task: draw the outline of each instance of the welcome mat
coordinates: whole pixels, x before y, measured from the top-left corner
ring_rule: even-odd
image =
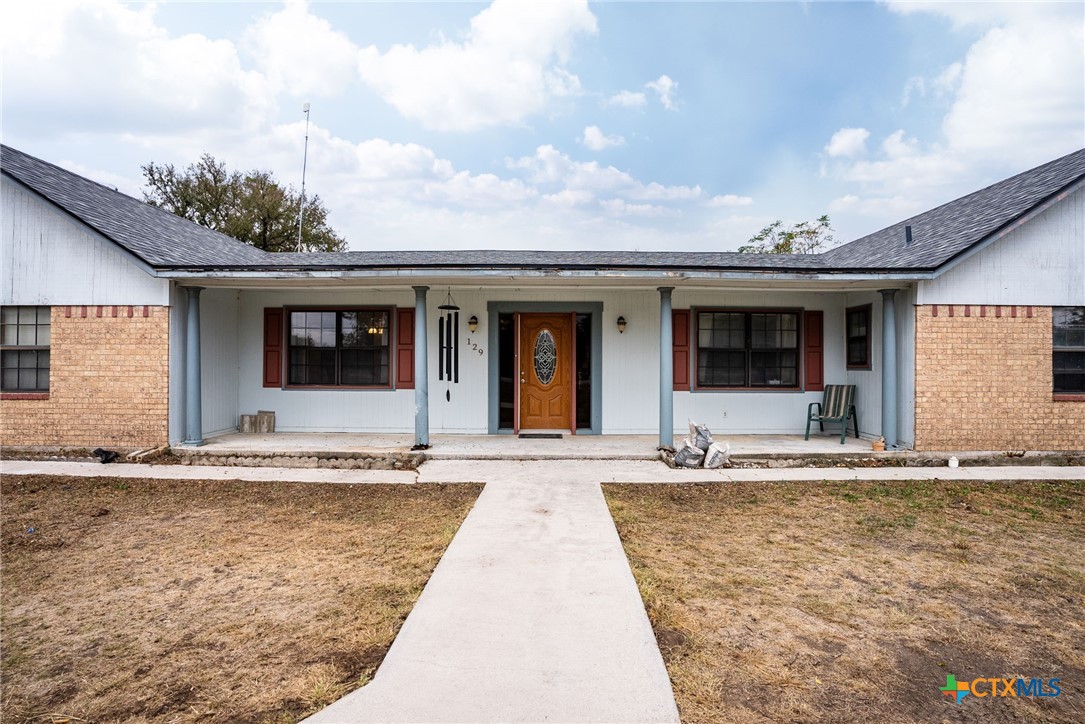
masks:
[[[518,438],[525,439],[563,439],[563,435],[560,433],[520,433]]]

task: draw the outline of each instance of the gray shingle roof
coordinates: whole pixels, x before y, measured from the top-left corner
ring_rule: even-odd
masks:
[[[880,272],[933,270],[1017,220],[1085,177],[1085,148],[819,255],[740,254],[733,252],[537,251],[485,250],[423,251],[361,251],[334,253],[267,253],[11,148],[1,145],[0,169],[157,269],[274,271],[301,269],[355,270],[408,268],[511,269],[614,269],[735,271]],[[905,226],[912,226],[913,243],[905,245]]]
[[[124,248],[153,267],[186,266],[207,266],[221,264],[257,264],[269,254],[220,233],[210,230],[100,184],[2,144],[0,148],[0,170]]]
[[[934,270],[991,235],[1012,224],[1033,209],[1085,177],[1085,148],[1007,179],[829,251],[822,256],[829,267],[861,270]],[[905,244],[905,226],[912,226],[912,244]]]

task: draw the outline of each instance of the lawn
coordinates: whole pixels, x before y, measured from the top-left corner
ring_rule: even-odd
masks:
[[[604,485],[604,489],[659,642],[684,722],[833,721],[1019,721],[1082,722],[1085,712],[1085,483],[1078,481],[986,484],[926,482],[669,485]],[[966,697],[959,705],[939,691],[951,673],[960,682],[980,678],[1061,678],[1059,697]],[[987,693],[993,684],[985,683],[976,692]]]
[[[482,486],[473,485],[335,485],[5,476],[2,483],[2,614],[0,719],[4,722],[93,721],[289,722],[303,717],[369,680]]]

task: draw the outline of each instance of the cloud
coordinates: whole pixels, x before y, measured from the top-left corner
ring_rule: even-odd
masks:
[[[243,69],[234,44],[193,33],[174,37],[156,23],[153,3],[137,9],[108,0],[93,0],[83,3],[15,3],[6,8],[0,39],[4,47],[3,83],[5,131],[36,137],[57,133],[74,133],[71,121],[78,118],[78,133],[119,132],[160,135],[214,128],[242,131],[251,128],[275,108],[263,75]]]
[[[596,151],[601,151],[611,147],[625,145],[625,138],[619,135],[605,135],[598,126],[592,125],[585,128],[579,142],[589,149]]]
[[[831,203],[830,212],[877,217],[887,223],[1073,151],[1083,146],[1085,109],[1085,55],[1080,51],[1085,43],[1084,16],[1080,4],[891,3],[891,10],[905,16],[917,13],[945,18],[956,27],[979,31],[978,38],[959,59],[947,65],[934,77],[913,76],[905,83],[902,100],[905,104],[928,94],[948,102],[937,134],[920,138],[900,128],[883,137],[874,153],[863,154],[868,135],[864,129],[841,129],[829,140],[824,174],[844,183],[844,192]]]
[[[658,205],[629,203],[622,199],[608,199],[599,202],[600,207],[607,213],[614,216],[625,216],[655,218],[667,216],[679,216],[681,212],[676,209]]]
[[[744,206],[751,205],[753,201],[752,197],[746,196],[741,196],[733,194],[727,194],[725,195],[718,195],[711,198],[706,202],[706,206],[713,208]]]
[[[563,67],[576,37],[597,33],[597,21],[585,2],[528,3],[511,0],[498,0],[473,18],[463,43],[445,41],[419,49],[411,45],[395,45],[383,53],[371,45],[360,52],[358,66],[361,77],[405,117],[416,121],[427,128],[442,131],[469,131],[495,126],[520,124],[529,116],[549,109],[555,100],[581,94],[580,79]]]
[[[651,81],[645,84],[646,88],[655,91],[662,105],[668,110],[677,110],[676,106],[673,99],[673,95],[677,88],[678,84],[666,75],[661,75],[657,80]]]
[[[835,133],[825,147],[826,153],[832,157],[852,157],[866,153],[865,143],[870,134],[865,128],[842,128]]]
[[[279,91],[284,90],[296,96],[330,97],[340,93],[358,77],[356,68],[358,49],[344,34],[333,29],[330,23],[309,13],[307,2],[293,1],[286,3],[281,11],[262,17],[244,33],[243,46],[254,58],[273,89]]]
[[[642,92],[634,92],[622,90],[604,101],[604,105],[611,106],[629,108],[643,108],[647,102],[647,96]]]

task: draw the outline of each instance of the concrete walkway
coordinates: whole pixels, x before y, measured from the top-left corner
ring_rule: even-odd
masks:
[[[310,718],[305,722],[678,722],[678,714],[667,673],[619,539],[597,480],[599,465],[528,463],[457,467],[456,463],[444,463],[428,480],[444,477],[485,481],[487,485],[440,562],[372,682]]]

